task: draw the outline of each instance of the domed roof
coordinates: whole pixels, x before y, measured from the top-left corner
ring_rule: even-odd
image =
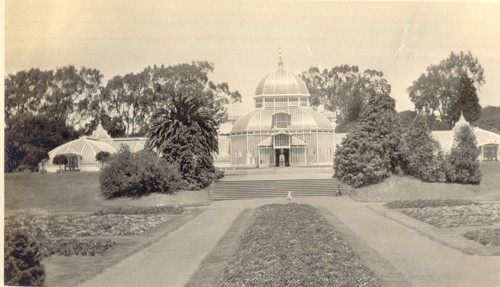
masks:
[[[289,113],[291,116],[290,130],[315,130],[319,129],[324,130],[334,130],[333,124],[324,115],[309,108],[301,107],[294,107],[286,109],[282,112]],[[281,112],[280,111],[267,108],[259,108],[243,116],[237,121],[236,121],[231,130],[231,133],[251,131],[272,130],[272,120],[273,114]]]
[[[103,151],[111,153],[116,153],[116,149],[108,144],[99,140],[88,137],[80,137],[80,138],[69,142],[62,145],[48,152],[51,161],[56,155],[65,154],[76,154],[82,157],[81,163],[91,163],[95,162],[95,157],[98,152]]]
[[[279,69],[266,75],[258,84],[255,92],[255,96],[309,96],[307,88],[303,80],[296,75],[289,72],[284,69],[280,65]]]

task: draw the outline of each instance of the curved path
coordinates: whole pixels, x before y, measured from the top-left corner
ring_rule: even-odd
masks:
[[[500,256],[472,256],[444,246],[397,222],[380,215],[362,204],[347,197],[322,197],[320,198],[294,198],[293,202],[308,203],[334,215],[376,254],[381,256],[410,282],[415,286],[500,286]],[[211,251],[229,228],[240,212],[247,208],[253,208],[268,203],[287,203],[285,198],[213,202],[205,211],[183,226],[142,251],[107,269],[81,286],[182,286],[189,280],[189,276],[195,272],[199,264]]]

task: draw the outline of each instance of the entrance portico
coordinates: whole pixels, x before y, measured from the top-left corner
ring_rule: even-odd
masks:
[[[283,153],[283,167],[294,166],[303,166],[307,165],[306,143],[298,138],[287,132],[282,131],[272,135],[261,142],[257,145],[258,149],[258,159],[259,167],[271,167],[273,166],[280,167],[280,157]]]

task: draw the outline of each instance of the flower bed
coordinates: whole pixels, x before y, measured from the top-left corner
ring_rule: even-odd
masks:
[[[448,207],[433,207],[413,208],[403,209],[401,212],[409,216],[435,226],[440,227],[478,226],[483,225],[493,225],[500,224],[500,204],[486,204],[478,205],[472,204],[474,205],[467,205]]]
[[[52,255],[73,256],[71,255],[92,256],[97,255],[102,253],[117,243],[110,239],[71,239],[45,239],[40,243],[41,247],[41,253],[43,257],[48,257]]]
[[[313,207],[303,204],[289,204],[281,205],[274,204],[263,206],[257,209],[253,221],[244,233],[236,251],[225,268],[224,274],[219,286],[380,286],[380,282],[375,277],[372,271],[363,265],[360,259],[352,250],[340,234]]]
[[[480,204],[470,200],[456,199],[442,199],[424,200],[418,199],[420,200],[412,200],[396,201],[390,202],[385,204],[386,207],[392,209],[413,208],[436,207],[442,207],[446,206],[450,207],[452,206],[473,205],[478,205]]]
[[[184,212],[184,207],[168,206],[163,206],[141,207],[135,207],[131,206],[129,207],[120,207],[112,208],[95,212],[94,215],[102,215],[113,214],[117,215],[122,214],[128,214],[128,215],[132,214],[136,215],[145,214],[180,214]]]
[[[108,236],[120,236],[139,235],[144,233],[150,229],[159,225],[171,218],[171,214],[180,214],[185,210],[181,207],[159,206],[157,207],[137,207],[115,208],[101,211],[88,215],[48,215],[20,214],[5,218],[5,226],[6,230],[10,230],[21,229],[26,231],[31,237],[36,238],[40,241],[41,251],[44,256],[57,255],[95,255],[103,252],[114,245],[116,243],[109,239],[81,238],[85,237]]]
[[[483,245],[487,245],[500,246],[500,228],[483,228],[485,229],[476,230],[467,232],[463,234],[464,237],[478,242],[482,244]]]

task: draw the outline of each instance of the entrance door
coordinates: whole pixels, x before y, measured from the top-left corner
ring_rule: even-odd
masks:
[[[283,157],[281,157],[283,160],[283,165],[286,167],[290,166],[290,149],[288,148],[279,148],[275,149],[275,165],[276,167],[280,167],[280,156],[283,151]]]

